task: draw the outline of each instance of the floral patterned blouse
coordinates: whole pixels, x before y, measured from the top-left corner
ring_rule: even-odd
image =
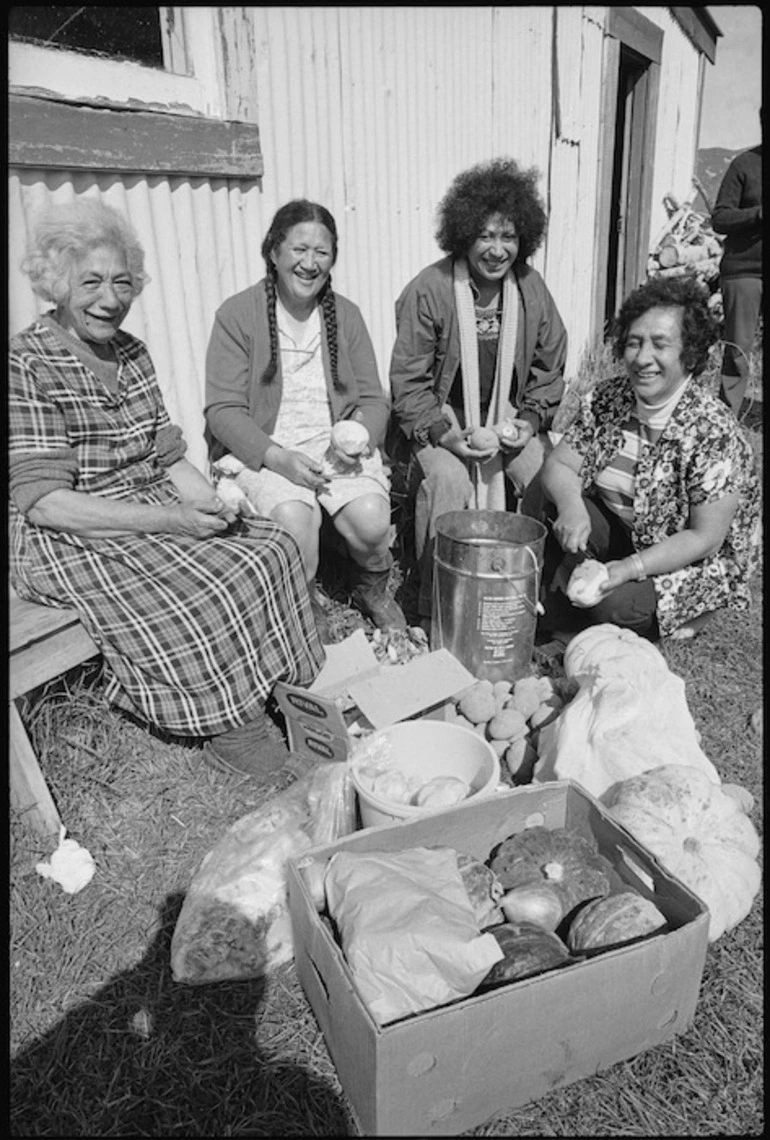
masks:
[[[632,541],[639,552],[686,528],[692,506],[714,502],[732,492],[739,492],[739,503],[723,545],[716,553],[687,567],[652,578],[657,598],[657,618],[663,636],[700,614],[724,607],[747,609],[750,603],[749,580],[756,567],[761,537],[761,493],[753,452],[732,413],[696,380],[691,380],[656,443],[643,442],[636,474]],[[636,397],[628,378],[619,377],[602,381],[582,398],[577,418],[564,434],[564,441],[583,458],[580,474],[584,493],[592,494],[596,475],[608,465],[623,443],[622,425],[636,409]]]

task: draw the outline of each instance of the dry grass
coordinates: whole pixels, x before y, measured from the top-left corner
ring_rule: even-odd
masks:
[[[223,778],[203,768],[196,751],[148,732],[106,707],[99,672],[92,665],[33,695],[23,712],[68,831],[96,857],[97,875],[84,891],[71,897],[35,872],[35,863],[49,856],[55,843],[40,841],[17,816],[11,817],[10,920],[11,1135],[22,1136],[192,1136],[355,1135],[356,1125],[316,1022],[290,964],[263,980],[188,988],[172,982],[168,948],[185,890],[201,858],[234,820],[257,807],[265,795],[245,781]],[[520,1109],[495,1116],[469,1136],[739,1136],[763,1134],[763,902],[759,896],[748,918],[709,949],[695,1022],[678,1038]],[[762,581],[757,575],[753,607],[748,614],[721,613],[695,643],[665,646],[668,663],[686,682],[688,701],[705,747],[724,779],[747,787],[757,800],[752,819],[761,831],[762,743],[748,721],[762,703]],[[341,601],[333,602],[336,628],[343,635],[357,620]],[[761,459],[761,433],[750,435]],[[515,1055],[500,1062],[515,1066]]]

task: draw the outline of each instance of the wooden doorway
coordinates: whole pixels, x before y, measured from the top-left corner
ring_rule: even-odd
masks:
[[[632,9],[611,8],[608,17],[608,35],[605,45],[605,73],[599,194],[596,226],[597,256],[594,303],[594,322],[597,334],[604,335],[623,298],[645,278],[650,230],[652,181],[660,56],[663,32]]]

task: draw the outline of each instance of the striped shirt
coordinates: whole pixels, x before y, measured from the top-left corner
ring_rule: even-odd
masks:
[[[637,398],[635,412],[620,426],[623,438],[620,449],[607,466],[597,474],[595,484],[602,500],[629,527],[633,526],[636,473],[645,445],[653,445],[661,435],[684,391],[690,376],[664,401],[656,405],[646,405]]]

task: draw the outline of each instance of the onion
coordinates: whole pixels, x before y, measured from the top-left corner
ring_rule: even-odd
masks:
[[[562,903],[556,891],[547,886],[534,885],[517,887],[507,892],[500,901],[500,906],[508,922],[531,922],[544,929],[554,931],[563,917]]]

